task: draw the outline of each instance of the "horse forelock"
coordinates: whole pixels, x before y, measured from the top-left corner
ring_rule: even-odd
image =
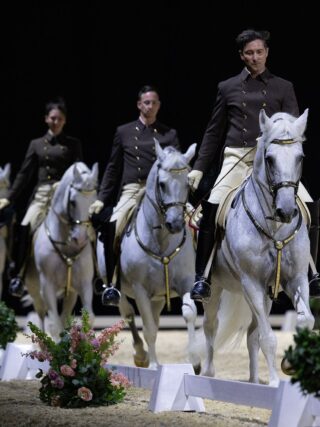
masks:
[[[177,150],[173,147],[166,147],[163,151],[165,155],[161,160],[160,165],[161,169],[170,172],[170,170],[183,168],[187,166],[187,162],[183,155]]]
[[[296,142],[303,142],[305,139],[304,135],[299,133],[298,128],[294,125],[297,118],[287,113],[283,112],[278,112],[271,116],[269,125],[266,129],[262,136],[265,146],[267,146],[275,140],[292,140]]]

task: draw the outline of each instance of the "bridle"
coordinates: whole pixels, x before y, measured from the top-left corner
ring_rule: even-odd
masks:
[[[69,225],[72,227],[78,225],[83,225],[88,226],[92,223],[91,222],[89,215],[89,213],[87,219],[83,220],[79,219],[74,219],[72,215],[70,210],[71,200],[71,189],[75,189],[78,192],[82,194],[87,195],[91,194],[97,190],[97,186],[89,190],[85,190],[74,185],[75,184],[70,184],[69,186],[67,200],[67,218],[66,218],[62,215],[56,212],[52,205],[52,207],[51,207],[56,216],[65,224]]]
[[[276,183],[273,182],[271,178],[270,169],[267,161],[266,160],[266,149],[265,151],[265,156],[264,154],[265,162],[265,167],[268,184],[269,187],[269,191],[273,198],[273,201],[275,201],[276,196],[279,189],[285,187],[293,187],[295,196],[297,195],[298,188],[301,177],[301,174],[296,182],[292,181],[283,181]],[[271,140],[271,144],[286,145],[290,145],[295,143],[300,142],[300,141],[292,139],[276,139],[272,141]]]
[[[157,173],[155,183],[155,192],[156,204],[154,201],[147,193],[147,198],[158,213],[163,217],[165,216],[167,211],[169,208],[179,206],[183,208],[183,212],[185,212],[187,200],[188,200],[188,192],[184,201],[177,201],[166,203],[164,201],[163,195],[160,184],[159,179],[159,171],[161,167],[160,162],[157,166]],[[180,168],[172,168],[168,170],[169,173],[180,174],[186,171],[190,171],[190,166],[185,166]]]

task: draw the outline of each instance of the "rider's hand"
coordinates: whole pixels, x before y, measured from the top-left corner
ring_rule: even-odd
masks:
[[[88,211],[90,216],[93,214],[99,214],[102,210],[104,206],[104,203],[102,201],[98,200],[97,200],[91,204]]]
[[[192,170],[188,175],[188,183],[192,190],[196,190],[198,187],[201,180],[203,176],[203,172],[198,170]]]
[[[0,210],[4,208],[10,204],[10,201],[9,200],[5,198],[1,198],[0,201]]]

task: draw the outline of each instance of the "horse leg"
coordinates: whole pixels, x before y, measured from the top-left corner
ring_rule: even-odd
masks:
[[[127,298],[123,292],[120,299],[119,309],[121,316],[127,323],[132,335],[133,340],[134,354],[134,362],[136,366],[141,367],[145,367],[145,368],[149,366],[149,355],[144,349],[143,341],[140,336],[137,329],[135,321],[135,313],[134,308],[129,302]]]
[[[183,301],[182,308],[182,314],[187,326],[188,334],[188,357],[193,366],[195,373],[199,374],[201,370],[201,360],[198,352],[194,344],[196,343],[195,334],[195,325],[197,313],[197,309],[195,303],[190,297],[190,292],[188,292],[183,295],[182,300]]]
[[[150,359],[149,368],[153,369],[157,369],[158,365],[158,361],[156,356],[155,347],[156,338],[157,336],[158,326],[156,321],[152,310],[152,306],[149,298],[145,290],[142,286],[138,286],[134,285],[135,300],[140,314],[142,319],[143,328],[143,332],[144,338],[148,346],[149,358]]]
[[[247,280],[243,285],[243,291],[247,302],[253,314],[258,330],[258,342],[261,349],[267,362],[269,373],[269,385],[278,387],[279,382],[279,378],[276,367],[276,352],[277,342],[276,337],[272,329],[268,318],[270,309],[270,304],[266,304],[266,297],[264,287],[259,285],[259,288],[253,283]],[[258,382],[258,377],[257,360],[252,360],[250,363],[250,368],[255,369],[255,371],[250,371],[250,378]],[[257,347],[252,349],[252,353],[250,354],[257,358]],[[253,334],[252,340],[254,340],[254,336]],[[253,345],[253,341],[249,343]]]
[[[92,263],[90,270],[87,268],[86,272],[83,271],[78,274],[80,275],[75,276],[74,283],[78,284],[77,285],[75,294],[79,295],[83,309],[85,309],[88,313],[90,318],[90,322],[93,327],[94,321],[94,314],[92,305],[93,295],[93,289],[92,284],[94,272],[93,271],[93,265]],[[76,301],[73,302],[71,301],[69,309],[69,313],[71,313],[75,305]],[[88,262],[84,263],[84,259],[81,259],[84,264],[88,267]]]
[[[65,327],[67,323],[68,318],[72,315],[72,311],[76,303],[78,294],[74,291],[70,291],[68,295],[63,298],[63,304],[61,313],[60,317],[62,325]]]
[[[247,346],[249,354],[249,366],[250,376],[249,381],[253,383],[259,383],[258,370],[258,356],[260,347],[259,342],[259,334],[258,325],[255,317],[253,317],[252,321],[247,331]],[[267,304],[267,310],[270,314],[272,304],[271,300],[265,295],[265,304]]]
[[[286,286],[284,290],[290,298],[296,311],[297,315],[297,326],[301,328],[306,327],[312,330],[314,325],[315,320],[313,315],[310,309],[309,300],[309,286],[308,282],[305,277],[296,276],[294,280],[290,281]]]
[[[204,313],[203,327],[206,341],[206,354],[202,370],[201,371],[201,375],[207,376],[214,377],[215,373],[214,365],[213,361],[214,353],[214,342],[218,329],[218,312],[219,308],[222,289],[215,283],[213,281],[211,287],[212,291],[211,296],[209,301],[203,303]]]
[[[40,280],[42,293],[44,301],[46,301],[48,318],[48,326],[49,332],[54,340],[58,340],[60,332],[63,330],[63,325],[60,318],[58,311],[57,303],[56,290],[54,284],[48,280],[43,273],[40,273]]]
[[[47,306],[44,301],[41,293],[40,288],[39,275],[36,269],[33,256],[29,261],[27,271],[26,270],[25,282],[26,288],[28,292],[27,298],[23,297],[22,300],[24,306],[31,305],[30,298],[31,297],[34,308],[41,321],[43,327],[43,331],[45,331],[44,323],[47,312]]]

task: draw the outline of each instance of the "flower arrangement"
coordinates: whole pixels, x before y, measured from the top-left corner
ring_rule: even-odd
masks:
[[[81,321],[71,320],[66,328],[60,335],[61,340],[57,343],[30,321],[28,325],[33,335],[29,336],[33,343],[37,343],[41,349],[28,352],[27,356],[42,361],[48,360],[50,368],[46,374],[40,369],[36,377],[41,379],[41,386],[39,392],[41,400],[52,406],[71,408],[83,407],[91,405],[105,405],[114,404],[124,399],[126,388],[130,385],[128,379],[121,374],[110,371],[104,367],[109,357],[115,353],[120,345],[114,340],[116,336],[124,326],[124,321],[120,321],[110,328],[106,328],[97,337],[90,326],[89,315],[86,310],[82,310]]]
[[[307,328],[299,328],[294,336],[295,348],[291,344],[285,352],[285,356],[282,363],[285,367],[284,373],[291,375],[291,383],[299,383],[301,391],[304,395],[311,394],[318,398],[320,397],[320,335],[319,331],[312,331]]]
[[[16,339],[19,328],[15,318],[15,314],[14,310],[10,308],[2,301],[0,301],[0,348],[5,349],[8,343],[12,342]]]

